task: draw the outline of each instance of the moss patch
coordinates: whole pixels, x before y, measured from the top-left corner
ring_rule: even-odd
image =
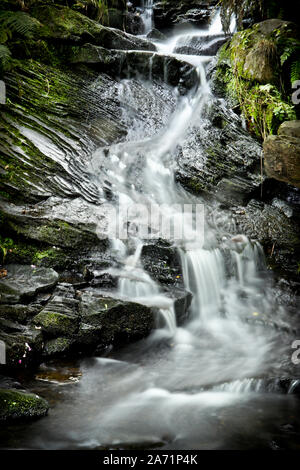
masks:
[[[49,407],[47,401],[36,395],[15,390],[0,389],[0,421],[6,421],[26,419],[31,419],[41,417],[46,415],[48,411]]]

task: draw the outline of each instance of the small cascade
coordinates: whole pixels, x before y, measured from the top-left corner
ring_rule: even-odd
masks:
[[[233,382],[226,383],[213,387],[213,389],[211,390],[223,392],[238,393],[242,393],[259,392],[263,387],[263,379],[247,378],[246,379],[233,381]]]
[[[153,0],[142,0],[142,5],[143,11],[141,15],[142,20],[144,25],[144,34],[148,33],[152,30],[153,26]]]
[[[196,249],[182,254],[182,260],[185,283],[187,289],[193,293],[193,299],[191,308],[194,318],[200,318],[203,320],[208,320],[213,317],[219,312],[221,301],[221,292],[224,285],[224,261],[221,252],[217,249],[210,251],[202,249]]]
[[[150,307],[157,309],[159,316],[158,321],[160,326],[166,329],[167,333],[172,336],[176,330],[176,319],[174,307],[174,301],[164,295],[157,284],[143,269],[140,262],[140,258],[143,244],[138,241],[136,249],[133,255],[129,256],[125,259],[124,268],[120,275],[118,288],[121,297],[125,297],[133,301],[139,302]]]

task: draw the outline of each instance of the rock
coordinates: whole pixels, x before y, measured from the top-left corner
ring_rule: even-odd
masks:
[[[254,80],[262,84],[270,83],[274,84],[278,83],[278,63],[279,59],[276,48],[271,41],[261,40],[260,42],[256,43],[247,55],[245,59],[243,70],[244,76],[251,80]]]
[[[179,86],[182,94],[189,90],[197,84],[198,80],[197,74],[195,68],[186,62],[177,59],[177,58],[149,52],[133,51],[126,52],[118,51],[113,54],[105,49],[91,44],[87,44],[75,51],[69,62],[76,64],[91,64],[98,67],[110,74],[119,75],[122,77],[137,77],[141,76],[146,79],[155,80],[160,80],[173,86]]]
[[[24,323],[38,313],[42,309],[42,305],[37,305],[31,304],[27,305],[19,304],[0,304],[0,318],[6,318],[19,323]]]
[[[72,285],[65,284],[60,284],[54,292],[50,300],[42,311],[33,318],[33,323],[38,326],[41,326],[43,333],[47,336],[54,337],[61,336],[72,337],[77,332],[79,324],[78,311],[79,301],[75,297],[75,291]]]
[[[255,28],[257,32],[263,35],[269,35],[275,32],[280,36],[289,37],[294,37],[299,35],[299,29],[297,25],[291,21],[287,21],[276,18],[271,18],[256,24]]]
[[[58,337],[58,338],[47,340],[45,343],[43,351],[43,356],[46,356],[47,358],[51,357],[55,357],[57,356],[61,357],[65,355],[70,353],[70,350],[72,345],[74,341],[72,339],[65,337]]]
[[[43,346],[43,338],[40,330],[29,326],[22,326],[22,332],[8,332],[0,331],[0,340],[5,343],[6,353],[6,366],[10,368],[16,368],[20,369],[28,365],[37,363],[40,359]]]
[[[236,221],[239,232],[246,234],[249,238],[259,240],[263,246],[270,265],[275,268],[290,273],[290,276],[295,276],[298,269],[298,262],[300,250],[299,223],[299,218],[293,217],[287,217],[281,208],[275,207],[266,203],[251,200],[242,213],[236,214]]]
[[[141,121],[147,136],[157,132],[166,123],[166,118],[174,110],[174,98],[169,87],[155,83],[151,89],[134,80],[126,81],[126,89],[131,91],[122,95],[119,82],[102,73],[79,65],[67,70],[33,61],[23,60],[22,65],[6,75],[7,95],[10,101],[0,116],[0,182],[1,186],[0,205],[1,235],[8,229],[16,235],[10,235],[15,241],[19,234],[25,237],[24,248],[29,247],[29,239],[51,245],[42,249],[55,255],[53,247],[68,248],[68,260],[74,259],[74,248],[77,253],[98,246],[100,250],[105,250],[105,242],[99,242],[97,234],[101,232],[102,222],[105,226],[105,214],[100,209],[111,186],[107,177],[102,179],[100,171],[96,172],[91,161],[96,148],[108,146],[123,139],[132,126],[131,115],[125,118],[122,110],[128,107],[127,96],[131,97],[130,108]],[[190,65],[181,73],[182,62],[170,61],[169,73],[177,82],[185,75],[185,86],[192,86],[193,70]],[[154,73],[162,78],[163,58],[157,60]],[[141,67],[149,68],[150,56],[145,59],[140,58]],[[135,56],[131,55],[128,59],[133,71]],[[50,256],[60,265],[66,262],[55,256]],[[19,94],[17,83],[22,83],[23,97]],[[49,81],[49,89],[44,86]],[[35,251],[42,250],[36,246]]]
[[[141,254],[141,260],[144,268],[150,275],[153,278],[158,282],[164,285],[182,285],[183,280],[180,256],[176,248],[170,246],[168,242],[158,241],[157,243],[144,245]]]
[[[166,36],[160,31],[154,28],[147,34],[147,38],[161,41],[159,40],[165,40],[166,38]]]
[[[300,121],[294,120],[296,121],[287,121],[281,124],[281,125],[278,130],[278,135],[287,137],[291,137],[300,139]]]
[[[38,19],[43,24],[38,32],[38,37],[51,41],[76,45],[88,42],[110,49],[141,50],[156,50],[155,46],[147,40],[130,35],[119,30],[103,26],[81,14],[67,7],[55,5],[36,5],[31,10],[31,15]]]
[[[201,121],[190,131],[177,156],[176,179],[188,190],[196,194],[206,193],[215,195],[219,200],[229,203],[247,203],[253,194],[261,184],[260,165],[261,148],[258,142],[243,128],[241,119],[223,102],[218,100],[212,100],[207,107]]]
[[[266,138],[263,145],[264,153],[264,166],[268,176],[277,180],[282,181],[297,187],[300,188],[300,121],[290,121],[282,124],[279,129],[277,136],[271,135]]]
[[[137,13],[128,11],[125,16],[125,28],[127,33],[135,35],[139,35],[143,34],[144,30],[144,25],[141,16]],[[148,39],[156,39],[153,37],[148,37],[148,34],[147,36]]]
[[[177,324],[179,326],[185,323],[186,319],[187,321],[189,317],[189,308],[191,304],[192,300],[192,296],[193,297],[191,293],[181,288],[175,288],[170,290],[170,294],[169,294],[174,300],[174,308],[176,316]]]
[[[18,233],[28,238],[38,241],[64,248],[72,248],[86,246],[98,246],[104,249],[107,245],[104,240],[100,241],[96,232],[101,233],[101,226],[104,230],[107,222],[105,210],[103,212],[100,207],[97,211],[92,205],[80,198],[73,199],[49,198],[46,202],[38,204],[32,205],[25,210],[23,205],[14,205],[5,201],[0,202],[0,208],[5,214],[8,225]],[[90,219],[87,214],[91,215]]]
[[[9,265],[6,267],[7,271],[7,276],[0,279],[0,303],[18,304],[22,299],[28,299],[40,292],[53,288],[58,280],[58,275],[52,268],[37,268],[33,266],[13,265]]]
[[[0,422],[6,422],[20,420],[36,419],[47,415],[49,405],[47,401],[35,394],[30,393],[14,389],[0,389]]]
[[[80,307],[81,325],[79,333],[79,339],[87,343],[93,342],[93,338],[97,337],[97,344],[105,345],[122,341],[131,341],[139,339],[147,335],[154,326],[154,317],[153,312],[149,307],[133,302],[121,300],[89,290],[81,292],[81,302]]]
[[[185,37],[183,40],[179,39],[176,45],[174,52],[179,54],[200,55],[204,55],[211,56],[215,55],[221,46],[228,41],[228,38],[223,35],[215,36],[193,36],[191,33],[191,36]]]
[[[155,27],[159,29],[165,29],[171,27],[175,24],[189,23],[203,25],[208,24],[212,14],[214,7],[218,2],[215,0],[183,0],[179,2],[176,0],[164,0],[155,2],[153,9]]]

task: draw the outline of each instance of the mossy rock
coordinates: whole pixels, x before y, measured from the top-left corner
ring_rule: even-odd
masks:
[[[230,42],[222,47],[218,55],[218,62],[213,77],[215,91],[221,95],[225,95],[234,106],[239,105],[248,123],[249,130],[263,139],[267,135],[276,133],[280,124],[286,120],[296,119],[296,110],[291,101],[292,91],[291,87],[292,67],[298,59],[300,47],[300,35],[298,26],[291,22],[274,19],[270,19],[254,25],[250,28],[235,34]]]
[[[49,311],[45,308],[45,309],[33,318],[33,323],[38,326],[41,326],[43,332],[50,336],[72,336],[78,329],[78,317],[70,315],[66,315],[62,313],[53,312]]]
[[[61,356],[68,354],[73,343],[72,339],[65,337],[62,337],[64,336],[53,339],[47,340],[45,343],[44,349],[43,351],[43,355],[48,357]]]
[[[147,50],[156,50],[156,47],[150,42],[146,40],[132,36],[116,29],[106,27],[101,25],[97,22],[67,7],[56,5],[36,5],[30,11],[31,15],[38,19],[42,24],[37,34],[39,38],[55,42],[59,41],[71,44],[82,44],[89,42],[110,49],[123,49],[128,50],[132,49]]]
[[[5,422],[20,420],[25,420],[39,418],[47,415],[49,405],[47,401],[37,395],[13,389],[0,389],[0,421]]]

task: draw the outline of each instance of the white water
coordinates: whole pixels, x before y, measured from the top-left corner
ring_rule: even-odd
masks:
[[[143,13],[142,11],[141,17],[143,21],[144,27],[144,34],[146,34],[152,30],[153,26],[153,0],[143,0],[142,3]]]

